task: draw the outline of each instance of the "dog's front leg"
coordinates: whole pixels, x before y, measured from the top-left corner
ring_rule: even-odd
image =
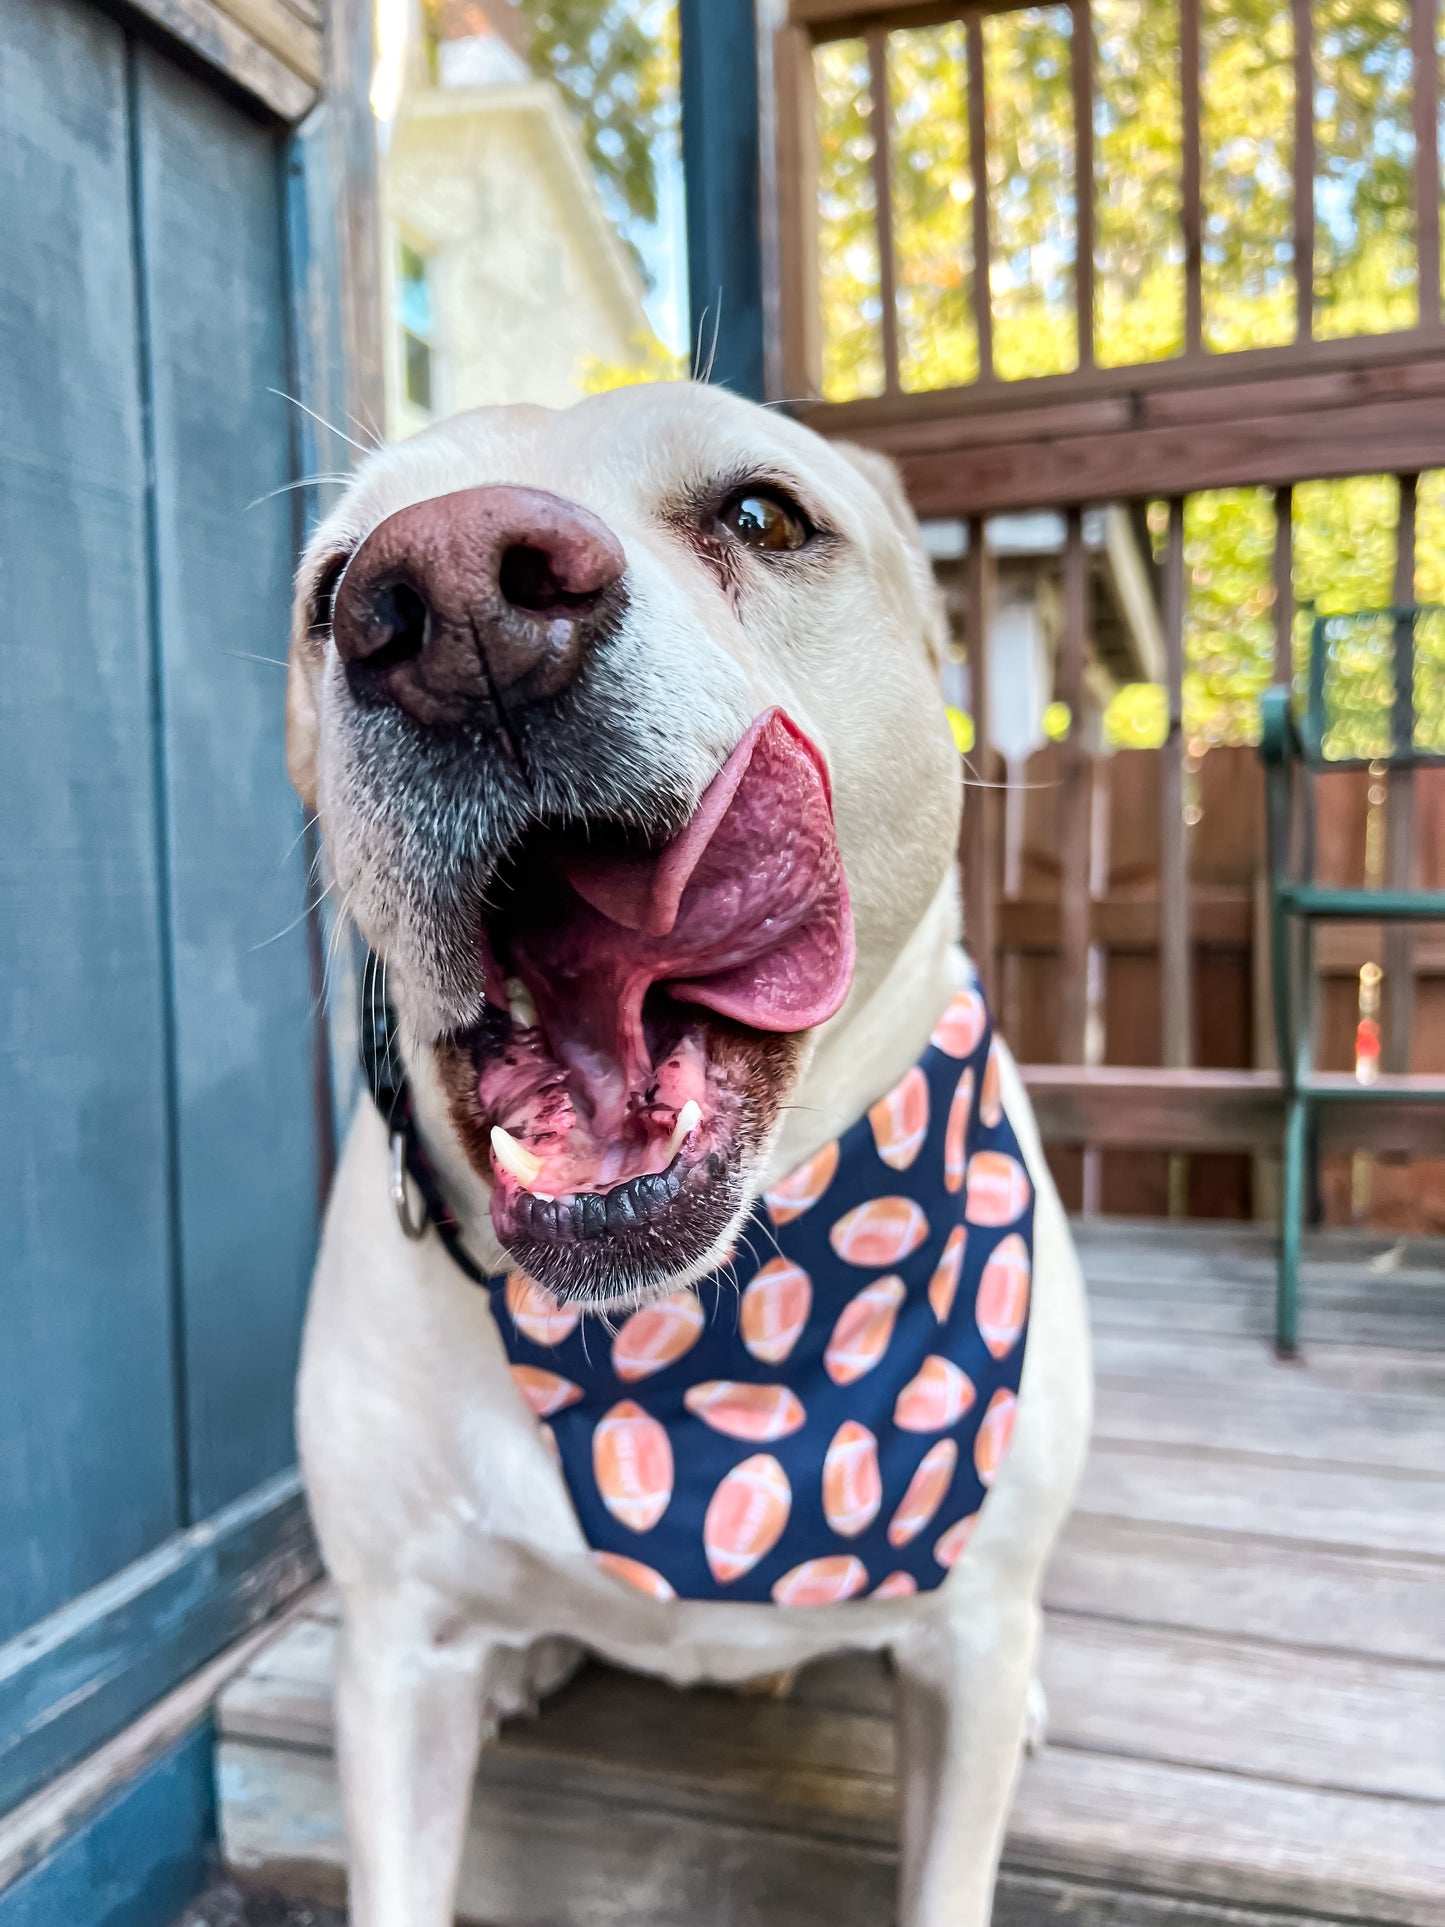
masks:
[[[893,1651],[897,1696],[900,1798],[899,1927],[987,1927],[1007,1817],[1023,1749],[1031,1683],[1039,1643],[1040,1617],[1033,1604],[977,1600],[977,1615],[944,1614],[923,1623]]]
[[[457,1879],[476,1764],[484,1733],[485,1683],[498,1649],[477,1629],[446,1624],[431,1601],[393,1595],[350,1595],[345,1602],[337,1681],[337,1749],[348,1842],[351,1927],[452,1927]]]

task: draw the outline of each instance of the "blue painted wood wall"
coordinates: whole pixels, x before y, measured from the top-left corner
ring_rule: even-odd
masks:
[[[176,1537],[222,1511],[237,1558],[307,1560],[296,1548],[291,1416],[296,1348],[318,1221],[318,1129],[303,816],[285,778],[281,718],[289,574],[295,542],[293,366],[284,135],[86,0],[0,0],[0,1050],[0,1695],[43,1715],[48,1685],[111,1709],[101,1724],[56,1714],[7,1784],[0,1732],[0,1808],[104,1734],[235,1630],[237,1617],[203,1598],[246,1581],[206,1534]],[[196,1596],[169,1660],[142,1577],[155,1572],[169,1605]],[[148,1638],[143,1688],[113,1690]]]

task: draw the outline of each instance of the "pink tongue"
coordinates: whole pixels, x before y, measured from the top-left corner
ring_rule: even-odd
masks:
[[[628,1092],[641,1089],[650,1068],[641,1019],[644,996],[657,983],[672,996],[764,1031],[788,1032],[809,1028],[834,1015],[846,996],[854,964],[854,934],[846,884],[836,844],[826,770],[819,752],[780,709],[759,716],[706,791],[688,827],[656,857],[624,861],[575,859],[564,872],[576,897],[553,924],[513,934],[514,962],[537,1002],[553,1051],[580,1078],[600,1126],[620,1124]]]

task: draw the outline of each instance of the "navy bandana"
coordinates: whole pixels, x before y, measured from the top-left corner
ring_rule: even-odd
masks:
[[[637,1310],[615,1330],[554,1301],[519,1273],[485,1280],[516,1384],[548,1432],[587,1543],[609,1572],[655,1596],[823,1605],[861,1595],[896,1596],[936,1587],[963,1550],[1012,1432],[1030,1299],[1033,1199],[1018,1143],[1003,1111],[989,1016],[978,989],[956,995],[920,1063],[860,1121],[766,1194],[744,1226],[731,1264],[693,1287]]]

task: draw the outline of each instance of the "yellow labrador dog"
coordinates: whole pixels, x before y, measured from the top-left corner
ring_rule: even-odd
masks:
[[[288,698],[289,767],[320,822],[340,901],[382,961],[389,1005],[376,1090],[355,1120],[331,1199],[307,1326],[298,1408],[305,1475],[326,1559],[344,1603],[337,1720],[356,1927],[442,1927],[450,1921],[476,1754],[499,1721],[560,1678],[580,1647],[674,1682],[744,1682],[843,1648],[891,1655],[901,1738],[900,1920],[910,1927],[984,1927],[1033,1697],[1041,1575],[1082,1466],[1091,1398],[1082,1279],[1020,1079],[988,1023],[960,943],[954,864],[962,785],[939,688],[940,612],[917,527],[888,464],[716,390],[680,384],[610,392],[560,412],[518,407],[469,413],[370,458],[309,546],[299,574]]]

